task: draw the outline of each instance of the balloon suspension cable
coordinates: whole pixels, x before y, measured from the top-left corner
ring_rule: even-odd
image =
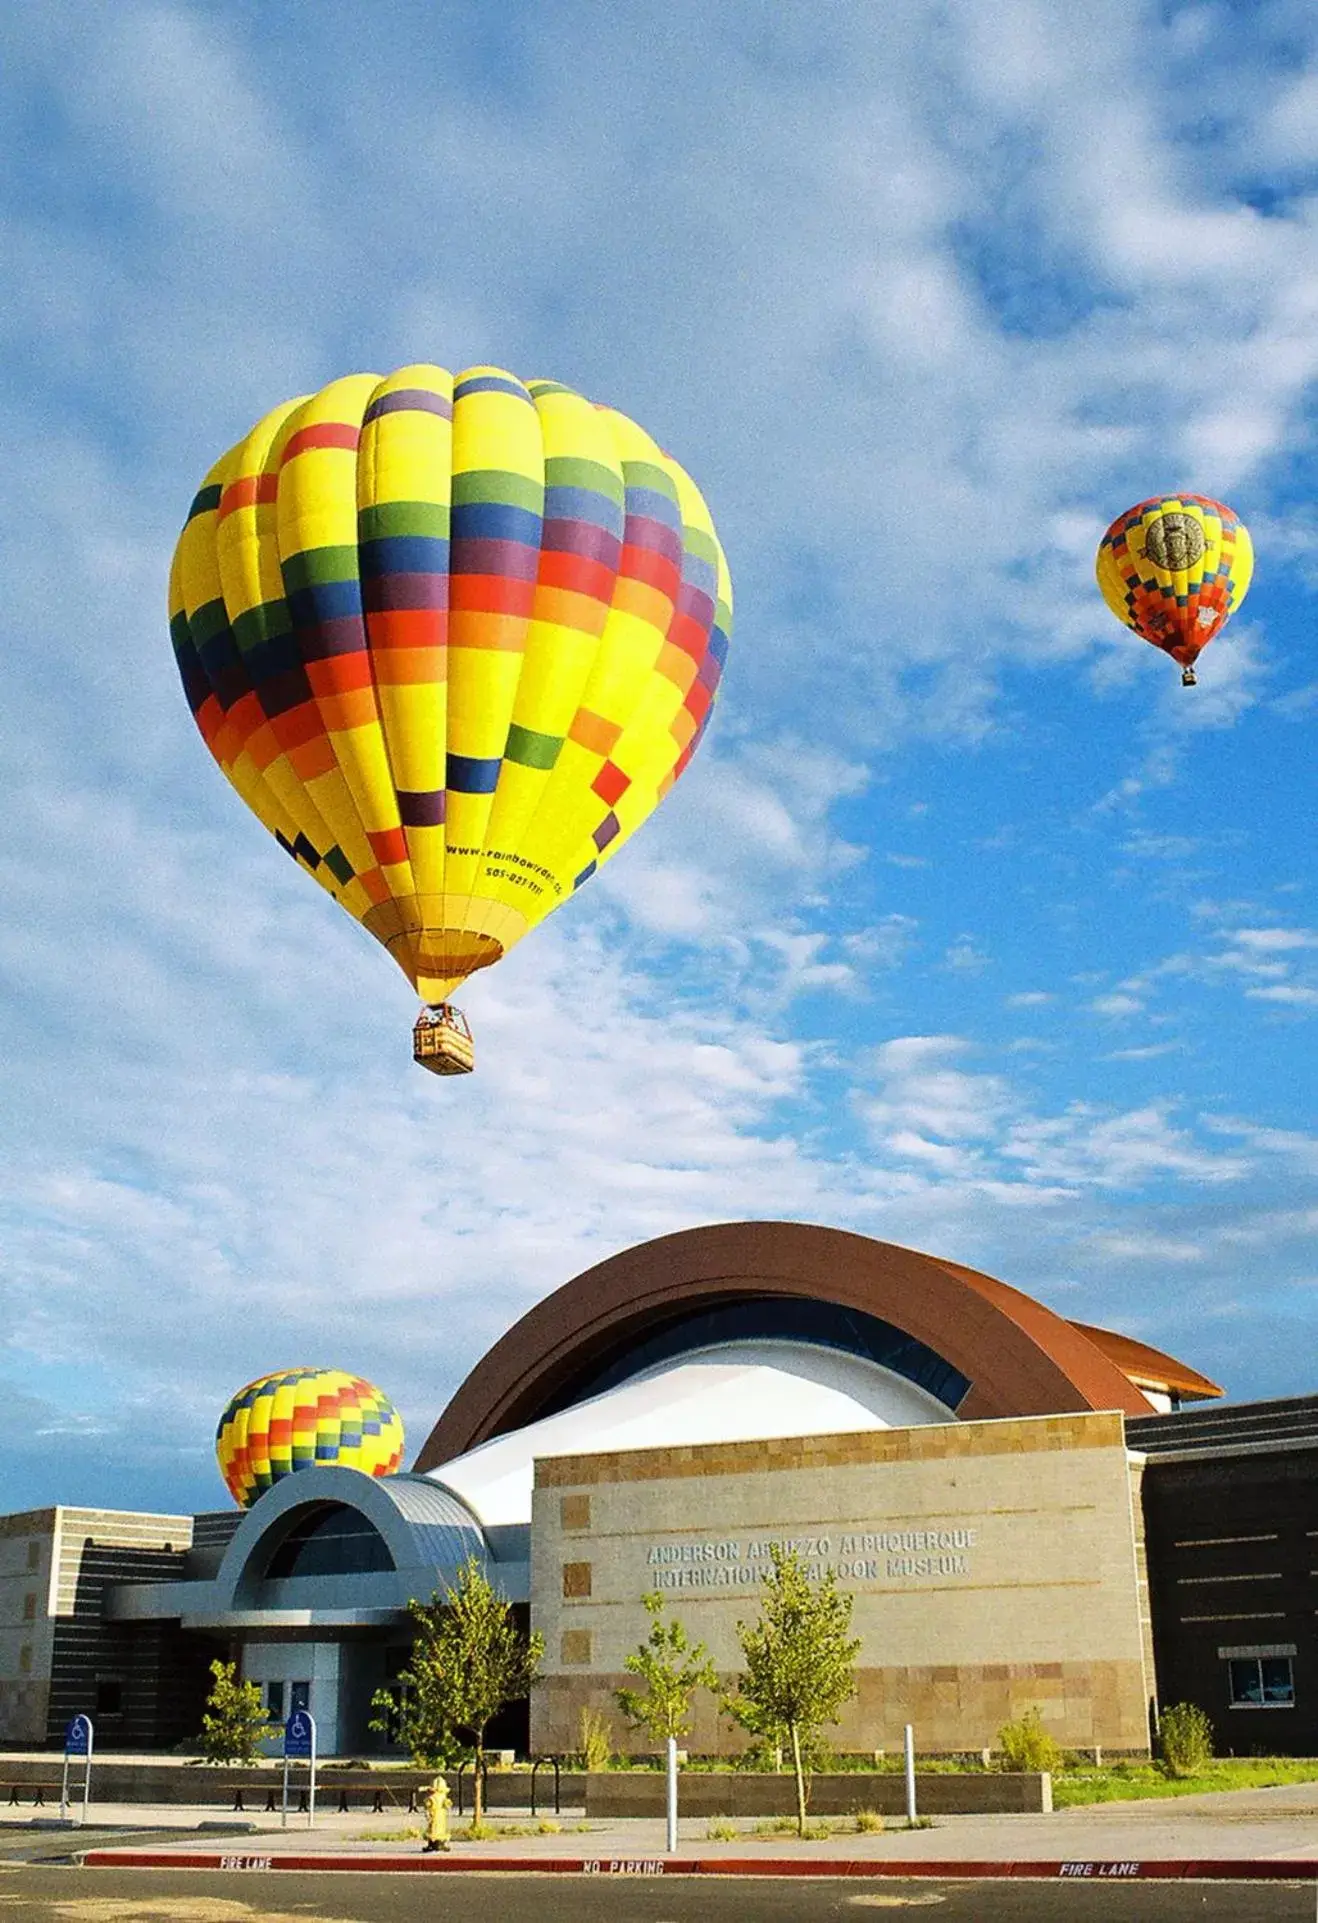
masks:
[[[1181,680],[1183,686],[1188,687],[1197,685],[1197,676],[1192,666],[1187,666],[1183,668]]]

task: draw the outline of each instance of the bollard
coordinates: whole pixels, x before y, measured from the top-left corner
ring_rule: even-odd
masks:
[[[672,1855],[678,1846],[678,1750],[675,1738],[669,1736],[667,1740],[666,1758],[667,1793],[666,1798],[666,1838],[667,1852]]]

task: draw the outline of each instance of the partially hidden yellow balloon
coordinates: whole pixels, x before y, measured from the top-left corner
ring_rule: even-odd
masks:
[[[612,857],[683,773],[703,734],[726,656],[732,616],[727,564],[704,499],[686,473],[634,422],[551,381],[523,382],[498,368],[413,365],[386,377],[353,375],[275,409],[209,470],[176,547],[170,586],[171,634],[185,689],[200,731],[228,780],[289,853],[388,949],[426,1003],[441,1004],[472,973],[495,962]]]
[[[376,1477],[393,1474],[403,1461],[404,1433],[400,1417],[389,1398],[365,1380],[342,1371],[300,1368],[268,1374],[251,1382],[233,1396],[223,1412],[216,1432],[216,1454],[221,1473],[236,1502],[245,1509],[282,1477],[327,1464],[348,1467]]]

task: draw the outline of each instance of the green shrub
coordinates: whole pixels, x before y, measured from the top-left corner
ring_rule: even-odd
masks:
[[[755,1735],[732,1760],[732,1767],[741,1771],[783,1773],[792,1769],[791,1753],[783,1744],[766,1735]],[[869,1758],[838,1758],[826,1738],[816,1731],[802,1735],[801,1750],[803,1766],[808,1774],[826,1774],[839,1768],[874,1768]],[[727,1768],[726,1759],[716,1759],[715,1767]]]
[[[1185,1702],[1173,1705],[1162,1711],[1159,1724],[1159,1747],[1162,1761],[1168,1774],[1174,1777],[1192,1776],[1201,1772],[1213,1757],[1213,1729],[1210,1719],[1199,1706]]]
[[[757,1837],[769,1837],[792,1834],[808,1840],[827,1840],[834,1835],[839,1826],[837,1822],[826,1819],[810,1821],[802,1828],[797,1818],[784,1816],[754,1823],[751,1834]]]
[[[884,1819],[881,1813],[865,1809],[855,1811],[855,1826],[857,1833],[878,1833],[884,1831]]]
[[[1021,1717],[1002,1726],[998,1733],[998,1746],[1002,1754],[1002,1767],[1009,1771],[1059,1771],[1062,1764],[1062,1751],[1055,1739],[1044,1729],[1040,1709],[1035,1705]]]
[[[717,1817],[710,1821],[707,1828],[707,1839],[715,1841],[736,1841],[739,1835],[738,1827],[727,1818]]]

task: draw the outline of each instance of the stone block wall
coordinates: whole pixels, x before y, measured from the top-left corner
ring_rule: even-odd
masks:
[[[582,1707],[608,1715],[619,1751],[643,1746],[618,1715],[612,1693],[625,1682],[622,1659],[647,1633],[641,1596],[654,1589],[706,1645],[721,1675],[730,1679],[739,1665],[738,1619],[754,1620],[771,1542],[791,1542],[814,1572],[831,1566],[855,1599],[853,1625],[862,1642],[855,1695],[830,1738],[841,1751],[893,1747],[910,1721],[923,1751],[972,1751],[995,1743],[1002,1723],[1037,1706],[1048,1729],[1065,1745],[1139,1752],[1147,1747],[1147,1606],[1142,1609],[1131,1470],[1119,1414],[1088,1413],[764,1442],[731,1443],[546,1460],[538,1464],[533,1527],[532,1619],[547,1638],[545,1676],[532,1698],[532,1742],[537,1751],[574,1748]],[[745,1740],[704,1696],[687,1746],[694,1754],[728,1753]]]

